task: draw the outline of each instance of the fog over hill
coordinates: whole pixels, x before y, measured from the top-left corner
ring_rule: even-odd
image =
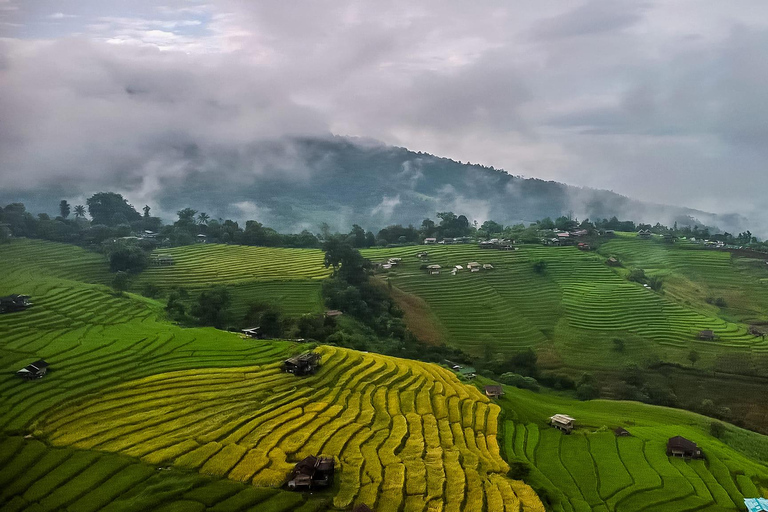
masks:
[[[31,211],[54,212],[61,197],[76,202],[103,188],[123,192],[139,210],[147,201],[156,213],[172,221],[177,210],[187,207],[206,212],[214,218],[255,219],[282,232],[295,232],[305,229],[316,231],[324,221],[334,229],[347,230],[354,222],[372,230],[396,223],[417,224],[440,211],[454,211],[480,223],[488,219],[508,224],[564,215],[591,219],[616,217],[649,223],[709,225],[734,233],[749,228],[747,219],[739,215],[714,214],[683,207],[644,203],[609,191],[571,186],[556,182],[515,176],[505,171],[468,163],[463,163],[370,140],[328,136],[281,138],[247,144],[237,148],[219,146],[202,147],[193,143],[175,145],[166,151],[165,172],[137,178],[128,173],[110,187],[104,183],[72,182],[30,191],[0,190],[0,203],[23,201]]]

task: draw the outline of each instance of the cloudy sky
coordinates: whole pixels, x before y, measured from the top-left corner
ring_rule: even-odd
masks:
[[[144,199],[163,176],[186,172],[174,165],[174,154],[188,141],[232,146],[284,135],[332,134],[366,137],[459,160],[492,165],[514,174],[612,190],[635,198],[714,211],[760,215],[768,183],[768,3],[763,0],[700,1],[684,0],[419,1],[354,1],[36,0],[0,0],[0,189],[28,189],[42,185],[74,186],[119,184]]]

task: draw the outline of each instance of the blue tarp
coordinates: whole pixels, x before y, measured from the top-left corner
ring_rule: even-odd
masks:
[[[749,498],[744,500],[744,502],[748,512],[768,512],[768,499],[762,498]]]

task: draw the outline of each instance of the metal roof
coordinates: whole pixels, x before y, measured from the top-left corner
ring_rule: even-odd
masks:
[[[744,502],[748,512],[768,512],[768,499],[762,498],[745,498]]]

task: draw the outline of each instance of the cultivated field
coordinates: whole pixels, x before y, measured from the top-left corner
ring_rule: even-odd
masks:
[[[164,373],[112,387],[83,402],[60,408],[37,424],[36,429],[55,445],[122,453],[152,464],[170,464],[259,486],[274,487],[282,485],[295,462],[308,455],[336,456],[341,469],[332,504],[340,510],[360,501],[381,510],[517,511],[521,501],[527,510],[543,510],[532,490],[522,483],[505,478],[508,466],[500,456],[496,436],[499,408],[473,388],[460,383],[452,373],[434,365],[323,346],[323,367],[314,377],[300,378],[282,372],[277,364],[228,369],[213,369]]]
[[[503,424],[503,448],[508,461],[525,461],[534,466],[530,482],[544,489],[551,500],[553,511],[606,511],[633,512],[643,510],[675,511],[690,510],[743,510],[743,497],[763,496],[768,489],[768,443],[765,437],[731,427],[722,438],[728,445],[708,435],[709,419],[691,413],[628,402],[596,401],[581,403],[506,387],[508,394],[499,402],[506,414]],[[666,456],[666,439],[680,434],[702,446],[707,460],[686,460]],[[547,425],[547,418],[556,413],[570,414],[576,418],[578,428],[569,436]],[[631,437],[615,437],[613,430],[622,426],[631,433]]]
[[[226,285],[232,295],[232,313],[234,318],[242,318],[250,304],[260,302],[276,304],[289,316],[321,312],[323,308],[320,292],[322,279],[330,275],[330,271],[323,266],[323,251],[312,249],[273,248],[208,244],[154,250],[153,256],[161,255],[173,257],[174,266],[150,266],[133,282],[132,289],[140,291],[144,285],[151,283],[165,291],[175,287],[185,288],[193,295],[201,290],[214,285]]]
[[[582,252],[573,247],[522,246],[517,252],[480,249],[472,245],[428,246],[365,250],[364,255],[376,262],[397,256],[404,261],[385,276],[397,287],[424,299],[447,332],[447,342],[478,355],[493,353],[513,353],[529,347],[546,350],[549,363],[580,367],[611,367],[656,353],[662,360],[689,364],[685,358],[692,348],[702,355],[701,366],[712,365],[717,354],[729,350],[752,353],[760,361],[768,361],[768,341],[747,334],[748,325],[726,320],[712,306],[668,293],[658,293],[625,279],[626,270],[605,266],[605,256],[592,252]],[[688,251],[677,249],[679,262],[687,254],[693,254],[700,263],[708,258],[721,267],[723,254],[713,251]],[[452,276],[448,271],[456,265],[464,266],[471,261],[493,264],[494,269],[471,274],[465,269]],[[422,250],[429,251],[429,263],[443,266],[441,275],[430,275],[419,268],[422,263],[415,255]],[[702,342],[697,339],[697,332],[712,329],[718,337],[718,342]],[[617,354],[613,349],[613,338],[625,340],[625,353]],[[724,280],[739,275],[735,269],[719,268]],[[533,262],[546,261],[546,270],[540,275],[533,270]]]

